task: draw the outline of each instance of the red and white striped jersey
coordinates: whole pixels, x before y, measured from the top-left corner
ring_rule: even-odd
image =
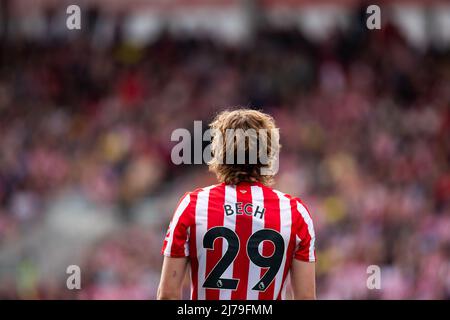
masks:
[[[180,201],[171,222],[161,252],[168,257],[189,257],[191,265],[191,299],[196,300],[210,299],[219,300],[250,300],[283,299],[286,279],[293,259],[311,262],[315,261],[315,236],[313,224],[310,214],[301,200],[258,183],[243,183],[228,186],[224,183],[203,188],[185,194]]]

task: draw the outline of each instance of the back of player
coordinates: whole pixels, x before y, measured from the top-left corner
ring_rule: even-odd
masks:
[[[209,163],[221,183],[186,193],[178,204],[164,241],[162,252],[169,260],[165,260],[160,288],[176,286],[175,275],[183,272],[183,263],[177,263],[177,259],[184,258],[191,267],[191,300],[254,300],[283,299],[285,295],[286,281],[294,260],[310,263],[315,261],[314,241],[315,237],[313,225],[310,214],[301,200],[268,187],[272,175],[259,175],[253,170],[246,171],[235,165],[226,167],[221,163]],[[234,126],[219,116],[212,125],[223,124],[227,127]],[[231,118],[245,122],[241,114]],[[299,277],[306,273],[299,267]],[[255,111],[240,110],[244,113],[249,112],[251,116]],[[249,128],[249,125],[238,124],[239,127]],[[221,116],[230,118],[230,112]],[[160,298],[164,298],[160,292]]]
[[[265,186],[260,183],[248,183],[244,182],[236,185],[228,185],[224,183],[199,189],[184,196],[176,212],[163,246],[163,254],[170,257],[189,257],[191,262],[191,299],[203,299],[228,300],[233,299],[248,300],[283,299],[282,293],[293,258],[311,262],[315,261],[314,246],[314,231],[309,213],[300,200]]]

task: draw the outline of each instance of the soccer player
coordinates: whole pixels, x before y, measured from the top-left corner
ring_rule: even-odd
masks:
[[[212,160],[208,162],[210,170],[216,174],[219,184],[197,189],[184,195],[175,211],[164,241],[162,251],[164,258],[160,283],[158,290],[158,299],[180,299],[183,282],[189,263],[191,272],[191,300],[211,299],[216,300],[252,300],[285,299],[286,279],[290,274],[293,299],[315,299],[315,234],[311,216],[305,205],[300,199],[271,188],[274,172],[266,169],[273,168],[277,159],[279,147],[278,136],[273,134],[277,129],[272,117],[262,112],[246,109],[221,112],[210,125],[213,131],[211,147]],[[249,161],[252,153],[260,155],[262,151],[267,152],[266,160]],[[229,132],[249,132],[256,133],[258,139],[252,139],[251,135],[228,135]],[[245,152],[245,161],[235,160],[241,146]],[[259,139],[266,133],[265,139]]]

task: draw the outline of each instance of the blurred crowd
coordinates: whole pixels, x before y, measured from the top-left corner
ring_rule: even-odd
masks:
[[[133,46],[122,37],[119,25],[112,43],[102,46],[87,33],[73,38],[38,40],[15,38],[0,42],[0,247],[9,245],[34,228],[45,217],[47,205],[63,190],[73,190],[95,204],[119,208],[121,228],[100,240],[85,253],[83,288],[75,297],[84,299],[110,298],[155,299],[161,262],[159,251],[167,225],[178,197],[188,190],[215,182],[205,165],[174,165],[171,161],[171,132],[177,128],[193,129],[193,120],[210,121],[217,111],[232,106],[254,107],[271,113],[281,129],[282,150],[276,188],[302,198],[311,209],[317,236],[317,291],[320,299],[450,299],[450,51],[431,47],[417,48],[409,44],[393,24],[387,24],[379,31],[367,31],[356,14],[347,31],[335,30],[325,41],[312,41],[296,29],[261,28],[252,41],[238,46],[228,45],[204,36],[175,36],[163,31],[155,41],[142,47]],[[131,208],[141,199],[159,197],[167,194],[174,198],[162,211],[150,212],[158,222],[149,229],[136,224]],[[17,278],[7,286],[0,284],[0,298],[50,298],[67,297],[67,289],[46,288],[45,279],[36,280],[34,294],[20,291]],[[368,265],[381,266],[381,290],[368,290],[366,283]]]

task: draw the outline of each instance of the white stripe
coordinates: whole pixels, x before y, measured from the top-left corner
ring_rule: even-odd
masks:
[[[234,208],[237,198],[236,191],[236,187],[233,185],[225,185],[225,204],[232,205]],[[224,227],[231,229],[235,232],[236,220],[236,215],[234,214],[227,216],[224,212]],[[219,293],[219,300],[231,300],[232,290],[228,290],[222,289]],[[232,262],[228,268],[225,271],[222,276],[222,278],[231,279],[233,278],[233,263]],[[228,248],[228,243],[224,239],[222,247],[222,257],[223,257]],[[242,244],[240,244],[241,248],[242,251]]]
[[[252,290],[253,286],[259,282],[261,273],[261,268],[255,265],[251,260],[249,266],[248,281],[247,296],[247,300],[258,300],[259,293],[260,292],[256,290]],[[258,206],[263,209],[264,205],[264,198],[262,188],[258,186],[251,186],[251,190],[253,210],[255,210]],[[252,234],[264,228],[264,219],[260,219],[258,218],[252,217]],[[242,248],[245,250],[248,248]]]
[[[309,234],[311,238],[309,249],[309,261],[311,262],[315,261],[314,253],[315,239],[315,234],[312,220],[308,213],[306,209],[301,203],[297,202],[297,208],[306,224],[307,224]]]
[[[190,254],[189,241],[186,241],[184,245],[184,253],[186,257],[189,257]],[[187,230],[187,239],[190,239],[190,226]]]
[[[206,232],[207,228],[207,223],[209,195],[210,189],[215,186],[211,186],[204,189],[198,193],[197,199],[197,203],[195,213],[196,235],[196,242],[198,265],[198,281],[197,285],[198,297],[199,300],[205,300],[205,289],[203,288],[203,284],[205,280],[206,264],[206,251],[203,247],[203,237]]]
[[[190,197],[189,194],[183,198],[175,212],[171,223],[169,229],[169,236],[167,240],[168,241],[166,247],[164,251],[164,255],[169,256],[171,255],[171,251],[174,237],[174,231],[178,222],[180,217],[187,207],[190,201]]]
[[[287,252],[290,240],[292,224],[290,200],[286,197],[281,192],[273,190],[279,198],[280,214],[280,233],[283,237],[285,246],[284,249],[283,259],[279,270],[275,278],[274,299],[278,299],[277,298],[280,292],[280,290],[285,291],[285,285],[283,289],[283,275],[285,267],[286,262]],[[283,296],[282,292],[282,299],[284,299]]]
[[[286,280],[283,286],[281,294],[281,298],[282,300],[286,300],[286,298],[287,284],[285,284],[289,281],[290,275],[290,270],[289,270],[286,277]]]

